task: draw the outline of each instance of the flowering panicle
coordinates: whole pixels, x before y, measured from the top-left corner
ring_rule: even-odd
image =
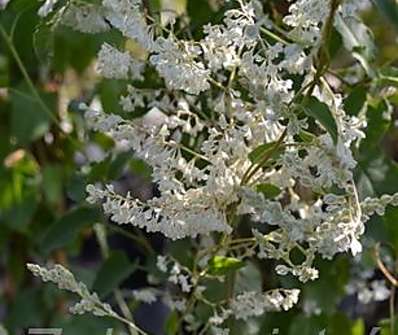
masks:
[[[100,301],[98,295],[89,291],[86,285],[76,280],[73,274],[62,266],[57,264],[52,269],[48,270],[35,264],[27,264],[27,268],[32,272],[34,276],[40,277],[45,282],[51,282],[57,284],[58,288],[74,293],[80,296],[81,300],[73,306],[70,307],[70,313],[77,314],[92,313],[97,316],[109,316],[113,317],[117,314],[112,309],[110,305]]]
[[[297,303],[299,296],[299,290],[295,289],[287,290],[289,289],[277,289],[260,294],[257,292],[244,292],[236,297],[231,304],[231,309],[236,319],[247,319],[248,317],[259,316],[265,312],[278,311],[282,310],[286,311],[292,308]]]
[[[129,77],[134,80],[143,80],[142,73],[145,65],[141,62],[132,58],[128,52],[121,52],[110,45],[106,43],[103,44],[99,53],[98,54],[97,70],[102,76],[106,78],[117,79],[128,79]]]
[[[88,109],[87,114],[88,124],[94,129],[106,132],[118,143],[134,150],[136,156],[144,160],[152,167],[154,182],[158,184],[161,195],[145,202],[115,194],[111,187],[99,188],[88,185],[89,202],[102,201],[104,209],[116,223],[134,225],[152,232],[160,232],[173,240],[217,232],[227,234],[233,233],[233,228],[228,219],[232,207],[235,215],[250,214],[253,220],[276,227],[270,234],[253,231],[259,257],[275,259],[281,261],[276,270],[281,275],[292,274],[304,282],[318,278],[318,272],[312,265],[317,253],[328,259],[341,252],[351,251],[354,255],[363,250],[359,240],[364,231],[364,223],[380,206],[370,200],[360,203],[353,180],[353,172],[356,165],[350,147],[363,138],[366,121],[360,116],[349,116],[344,110],[341,96],[332,93],[329,87],[313,82],[310,95],[329,109],[336,126],[335,138],[321,122],[317,124],[322,133],[306,144],[288,145],[309,128],[308,118],[298,118],[295,108],[296,100],[291,75],[302,75],[305,83],[310,86],[313,79],[313,60],[319,49],[325,23],[331,10],[331,4],[315,0],[303,0],[292,4],[283,22],[292,29],[288,33],[289,40],[279,40],[271,44],[261,36],[272,26],[264,15],[258,2],[240,3],[240,8],[227,11],[222,24],[204,26],[204,38],[199,42],[179,39],[168,31],[168,37],[160,36],[154,39],[150,52],[149,61],[164,79],[168,90],[186,92],[186,98],[159,90],[148,91],[137,89],[130,85],[126,96],[122,97],[121,104],[128,113],[137,108],[147,108],[151,112],[145,117],[130,122],[114,115]],[[113,63],[102,62],[104,71],[109,71],[109,77],[126,77],[128,70],[128,54],[120,54],[120,61],[125,66],[115,66],[119,57],[113,57]],[[279,196],[267,197],[256,189],[255,184],[265,183],[278,190]],[[319,194],[311,203],[301,197],[295,190],[301,186]],[[194,137],[203,134],[203,140],[195,147],[189,147],[182,141],[184,132]],[[301,250],[305,260],[300,264],[293,264],[289,256],[294,248]],[[196,114],[203,108],[196,95],[202,96],[212,111],[210,115]],[[248,91],[249,99],[243,97],[242,92],[234,88],[234,79]],[[340,196],[324,191],[338,187],[346,195]],[[224,79],[228,79],[226,88],[220,89],[221,83]],[[214,84],[217,95],[208,95]],[[269,147],[262,154],[261,148],[268,143]],[[121,21],[114,25],[120,29]]]
[[[298,302],[299,289],[277,289],[262,293],[251,291],[230,294],[218,310],[201,295],[206,289],[201,280],[209,278],[225,281],[225,273],[211,269],[217,259],[226,261],[220,267],[247,262],[253,257],[277,260],[275,271],[282,276],[290,274],[305,282],[318,278],[319,274],[313,263],[317,255],[329,259],[342,252],[360,253],[362,249],[360,238],[365,229],[365,224],[373,214],[383,215],[387,205],[398,205],[397,194],[359,200],[353,174],[357,164],[352,151],[364,137],[367,124],[363,111],[355,116],[345,111],[343,101],[345,96],[335,93],[325,75],[328,61],[323,58],[324,49],[334,24],[339,31],[342,20],[358,19],[352,1],[297,0],[291,3],[282,27],[277,27],[264,12],[259,1],[236,1],[237,7],[227,10],[222,21],[214,25],[208,24],[203,27],[203,37],[195,40],[187,34],[177,32],[172,22],[167,28],[146,15],[140,0],[103,0],[102,5],[70,5],[62,21],[80,30],[93,33],[114,28],[127,38],[135,40],[145,51],[145,57],[138,61],[127,51],[121,51],[105,42],[98,53],[97,70],[104,78],[130,80],[126,92],[119,100],[124,113],[118,115],[82,104],[88,128],[105,133],[113,139],[118,149],[130,150],[151,167],[153,180],[161,194],[146,201],[117,193],[111,185],[87,185],[88,203],[99,203],[113,222],[122,225],[128,224],[153,232],[158,232],[173,240],[191,238],[199,245],[209,244],[196,256],[194,270],[184,267],[176,261],[159,256],[157,264],[160,271],[168,275],[168,282],[179,288],[181,295],[169,299],[169,305],[180,312],[190,308],[188,295],[209,305],[216,310],[208,325],[217,335],[229,332],[219,326],[232,315],[242,320],[271,311],[286,311]],[[239,240],[238,220],[246,215],[258,224],[249,237]],[[137,300],[152,302],[155,298],[147,290],[133,293]],[[157,73],[153,89],[145,82],[146,68]],[[31,266],[35,273],[60,283],[53,275]],[[53,2],[46,1],[41,10],[43,16],[52,9]],[[291,259],[293,250],[300,251],[303,260],[298,263]],[[197,326],[191,313],[184,320],[191,328]],[[88,309],[85,302],[78,309]],[[143,81],[135,86],[132,80]]]

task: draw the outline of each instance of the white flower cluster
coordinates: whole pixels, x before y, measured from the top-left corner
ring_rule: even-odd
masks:
[[[164,256],[158,256],[157,261],[157,266],[159,270],[169,275],[168,281],[176,285],[180,286],[182,292],[188,293],[192,291],[193,285],[190,271],[180,265],[178,262],[170,260]]]
[[[148,304],[151,304],[157,301],[157,298],[155,292],[150,288],[141,288],[143,289],[133,290],[132,294],[135,300]]]
[[[153,168],[153,178],[162,194],[145,202],[126,196],[117,195],[111,186],[102,187],[87,186],[89,203],[103,202],[104,211],[117,223],[138,226],[150,232],[160,232],[173,240],[216,232],[230,234],[234,231],[227,216],[250,214],[253,220],[273,226],[275,230],[265,236],[256,230],[254,235],[259,251],[258,256],[282,261],[276,271],[282,275],[291,273],[304,282],[318,278],[318,272],[312,265],[317,253],[330,260],[337,253],[351,251],[354,255],[363,250],[358,238],[364,233],[364,224],[374,212],[381,214],[380,205],[369,199],[360,204],[352,175],[356,164],[350,148],[364,137],[363,129],[367,124],[360,117],[346,115],[341,96],[333,93],[328,85],[315,82],[309,94],[330,109],[337,128],[337,143],[328,131],[306,142],[297,142],[295,138],[306,132],[309,126],[307,117],[298,119],[295,93],[290,75],[301,74],[309,87],[314,75],[311,69],[323,32],[322,24],[328,23],[332,10],[330,1],[302,0],[292,4],[284,22],[293,28],[287,35],[297,43],[280,40],[273,44],[262,37],[272,25],[262,12],[261,6],[257,1],[239,2],[241,7],[227,11],[222,24],[204,26],[204,38],[200,41],[181,40],[168,31],[168,37],[160,36],[145,44],[150,55],[148,62],[155,66],[171,93],[157,89],[152,91],[137,89],[130,85],[126,96],[121,98],[122,107],[129,112],[141,107],[151,111],[147,116],[131,121],[104,112],[87,109],[86,115],[90,128],[108,133],[118,144],[134,151],[136,156],[146,161]],[[129,55],[115,50],[110,45],[104,45],[99,54],[100,68],[105,77],[126,78],[129,68]],[[119,1],[113,7],[106,0],[103,5],[122,15],[127,15],[126,8],[139,8],[138,2]],[[255,187],[264,183],[279,190],[279,196],[269,199]],[[118,18],[112,24],[127,36],[140,39],[126,33],[128,18]],[[294,248],[301,250],[305,259],[301,264],[293,264],[289,256]],[[134,13],[131,19],[141,32],[150,30],[144,21],[139,23]],[[300,196],[299,188],[311,189],[314,197],[310,201]],[[194,146],[184,141],[184,134],[201,138]],[[241,91],[235,89],[234,80],[247,89],[249,98],[243,97]],[[396,203],[393,196],[383,196],[384,206]],[[328,190],[338,187],[344,195],[333,194]],[[204,100],[208,110],[202,109]],[[179,91],[188,93],[183,98]]]
[[[88,126],[93,130],[107,133],[119,147],[131,151],[151,167],[153,180],[157,185],[161,195],[145,201],[116,193],[112,185],[87,185],[88,203],[101,203],[104,211],[115,223],[132,225],[150,232],[159,232],[171,239],[214,237],[219,242],[212,256],[229,253],[237,233],[237,218],[248,215],[261,225],[241,244],[236,242],[234,255],[242,261],[254,255],[279,261],[275,271],[280,275],[292,274],[304,282],[318,278],[318,271],[313,265],[316,254],[329,259],[338,253],[350,251],[355,255],[362,251],[362,246],[359,240],[365,229],[365,223],[374,213],[382,215],[387,205],[398,205],[397,194],[360,202],[354,181],[355,160],[351,148],[363,139],[366,122],[362,116],[352,116],[345,112],[343,102],[344,97],[335,93],[324,76],[326,64],[320,64],[325,40],[335,24],[334,14],[354,15],[356,8],[347,6],[346,1],[300,0],[292,2],[283,21],[283,29],[276,27],[264,13],[260,1],[236,1],[237,7],[226,11],[220,24],[203,26],[203,39],[189,39],[147,17],[140,0],[103,0],[101,5],[72,5],[64,15],[64,23],[86,32],[96,32],[113,28],[118,30],[127,38],[134,39],[145,51],[145,61],[137,61],[127,52],[119,51],[109,44],[104,44],[98,54],[98,70],[105,78],[122,79],[143,79],[145,66],[157,72],[156,88],[128,86],[127,95],[121,96],[120,103],[127,116],[123,117],[83,105]],[[278,289],[263,293],[248,291],[233,298],[229,308],[237,318],[244,319],[272,310],[289,310],[298,300],[299,290]],[[184,294],[198,294],[198,275],[167,259],[158,258],[159,270],[169,274],[169,281],[177,285]],[[299,265],[291,260],[292,250],[300,250],[304,260]],[[183,310],[187,304],[185,298],[171,300],[177,310]],[[304,113],[308,100],[317,102],[316,110]],[[131,120],[129,112],[148,111],[145,116]],[[205,264],[211,257],[198,258],[198,264]],[[226,333],[215,324],[215,332]],[[319,108],[325,111],[320,117],[316,117]],[[50,1],[44,11],[52,9]],[[136,293],[138,299],[148,298]],[[296,77],[301,78],[297,88]],[[87,9],[87,15],[80,14]]]
[[[171,34],[168,38],[159,37],[155,42],[154,49],[155,54],[151,56],[150,61],[155,66],[159,73],[166,80],[166,84],[170,89],[183,90],[192,94],[198,94],[209,89],[211,85],[207,82],[211,71],[205,69],[204,64],[195,60],[201,53],[201,48],[188,42],[177,42]]]
[[[86,285],[76,280],[73,274],[62,266],[58,264],[49,270],[38,265],[34,264],[27,264],[27,268],[32,272],[34,276],[39,277],[45,282],[51,282],[57,284],[58,288],[74,293],[80,296],[81,300],[73,306],[70,307],[70,313],[77,314],[92,313],[97,316],[108,316],[115,317],[116,313],[112,309],[110,305],[100,301],[98,295],[89,291]]]
[[[359,301],[364,304],[368,304],[372,302],[378,302],[386,300],[390,297],[390,290],[388,289],[384,280],[374,280],[369,282],[369,283],[363,280],[358,280],[351,283],[347,286],[347,293],[352,294],[356,293]]]
[[[141,0],[103,0],[102,5],[104,9],[106,19],[110,22],[112,26],[118,29],[123,35],[136,41],[144,48],[150,50],[153,44],[152,29],[151,27],[147,25],[146,21],[141,8],[142,5]]]
[[[92,4],[88,3],[78,3],[76,4],[72,3],[64,9],[63,14],[61,20],[62,24],[71,28],[75,30],[80,31],[84,33],[99,33],[107,31],[111,29],[104,16],[104,10]]]
[[[245,292],[239,295],[232,301],[231,306],[232,311],[235,318],[245,320],[250,317],[263,315],[262,314],[267,311],[286,311],[292,308],[298,301],[300,291],[296,289],[279,289],[266,292],[262,294],[257,292]]]
[[[98,54],[97,70],[102,76],[106,78],[119,79],[127,79],[131,76],[131,79],[139,80],[143,80],[142,72],[144,68],[144,64],[141,62],[132,58],[128,52],[121,52],[110,45],[106,43],[103,44],[99,53]]]
[[[317,1],[311,0],[300,0],[293,3],[289,8],[289,15],[285,16],[284,23],[294,28],[290,33],[290,34],[304,43],[311,44],[318,42],[321,34],[320,24],[325,22],[329,14],[331,1],[329,0],[321,0]]]

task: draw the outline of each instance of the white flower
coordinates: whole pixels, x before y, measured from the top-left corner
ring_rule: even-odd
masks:
[[[72,292],[80,296],[81,300],[69,309],[72,314],[83,314],[87,312],[90,312],[97,316],[108,316],[115,317],[116,313],[112,309],[110,305],[100,301],[98,295],[90,292],[85,284],[77,281],[72,273],[59,264],[55,265],[52,269],[48,270],[35,264],[27,264],[27,268],[32,272],[34,276],[39,277],[45,282],[52,282],[57,284],[58,288]]]
[[[104,32],[110,29],[109,25],[106,21],[104,17],[104,12],[102,8],[95,5],[89,4],[81,4],[77,5],[72,3],[67,8],[65,12],[62,17],[62,23],[67,26],[72,28],[72,29],[86,33],[97,33]]]
[[[178,45],[177,43],[171,34],[168,38],[159,37],[155,42],[154,47],[154,53],[150,58],[151,63],[155,66],[159,73],[165,80],[168,87],[179,90],[184,90],[189,93],[194,94],[198,94],[209,89],[210,85],[208,82],[210,71],[206,69],[202,63],[196,59],[201,53],[200,49],[190,43],[181,41],[180,40]]]
[[[146,23],[144,16],[142,13],[140,8],[141,4],[141,0],[103,0],[103,5],[105,9],[105,16],[113,26],[121,31],[124,36],[134,39],[144,48],[150,50],[152,47],[153,39],[151,29]]]
[[[0,0],[0,10],[1,10],[5,9],[8,4],[10,1],[11,0]]]
[[[245,320],[250,317],[262,315],[265,311],[277,311],[284,310],[286,311],[292,308],[298,301],[300,290],[296,289],[278,289],[276,290],[272,290],[264,293],[252,292],[244,292],[236,297],[231,304],[231,308],[233,312],[234,317],[238,319],[243,319]]]
[[[214,326],[210,329],[212,330],[212,334],[215,335],[228,335],[230,334],[230,330],[226,328],[214,327]]]
[[[127,79],[130,75],[132,79],[138,79],[142,80],[143,78],[141,73],[143,72],[144,64],[134,59],[130,56],[129,52],[121,52],[110,45],[106,43],[104,43],[101,48],[100,52],[98,53],[97,70],[103,77],[111,79]]]
[[[163,272],[166,273],[168,270],[168,265],[167,258],[164,256],[159,255],[157,258],[157,262],[156,264],[158,269]]]
[[[148,304],[152,304],[152,303],[156,302],[157,298],[156,295],[152,289],[148,288],[142,288],[144,289],[134,290],[133,290],[132,294],[135,300]]]
[[[283,18],[284,23],[294,28],[290,33],[294,37],[307,44],[310,44],[318,42],[320,37],[320,25],[325,22],[330,10],[330,0],[299,0],[290,5],[289,10],[289,14]]]

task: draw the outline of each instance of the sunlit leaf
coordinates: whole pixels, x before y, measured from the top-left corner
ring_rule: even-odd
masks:
[[[214,256],[209,262],[209,273],[215,275],[223,275],[230,271],[233,271],[238,269],[244,266],[244,262],[238,259],[230,257],[218,256]]]

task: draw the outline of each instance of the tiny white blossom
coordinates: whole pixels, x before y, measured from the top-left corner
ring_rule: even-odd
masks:
[[[97,70],[103,77],[111,79],[128,79],[130,75],[130,77],[134,79],[143,79],[142,75],[143,65],[142,63],[136,60],[131,57],[128,51],[124,52],[120,51],[108,44],[104,43],[101,48],[100,52],[98,53]]]
[[[132,294],[135,300],[148,304],[151,304],[157,301],[157,299],[156,295],[152,289],[148,288],[143,288],[145,289],[133,290]]]

